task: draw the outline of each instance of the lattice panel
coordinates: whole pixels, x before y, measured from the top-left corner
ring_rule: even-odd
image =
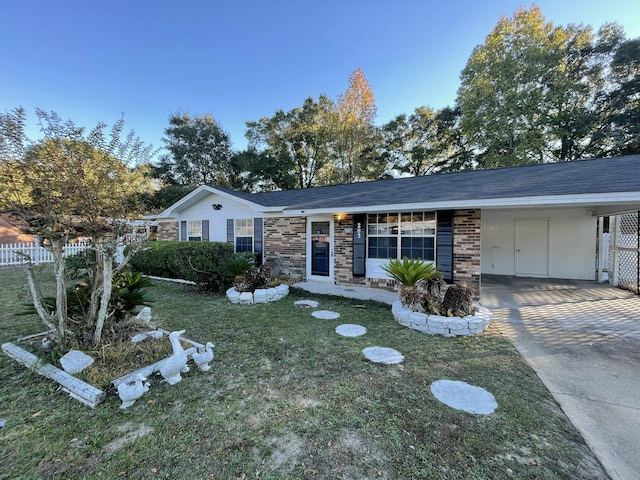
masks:
[[[636,293],[640,293],[638,290],[638,250],[621,250],[619,253],[619,262],[618,283],[618,287],[630,290]]]
[[[639,221],[640,212],[636,213],[622,215],[618,217],[620,224],[617,231],[616,242],[616,248],[618,255],[618,286],[640,294],[640,268],[639,239],[640,233],[638,219]]]
[[[617,246],[625,248],[638,248],[638,214],[634,213],[632,214],[625,214],[618,217],[620,223],[619,228],[619,235],[615,242]]]

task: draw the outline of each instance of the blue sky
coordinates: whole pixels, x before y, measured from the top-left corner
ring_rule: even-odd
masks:
[[[171,113],[188,111],[193,114],[211,113],[230,134],[235,150],[246,147],[245,122],[301,105],[306,97],[324,94],[334,99],[347,88],[349,75],[359,66],[373,89],[378,109],[377,124],[383,124],[401,113],[409,113],[422,104],[438,108],[454,103],[460,75],[475,45],[482,44],[501,16],[510,17],[517,8],[532,5],[515,0],[465,1],[391,0],[204,1],[181,0],[40,1],[24,0],[3,2],[0,35],[0,108],[3,112],[22,105],[30,116],[30,136],[39,137],[34,121],[36,106],[89,128],[101,121],[112,124],[124,114],[127,129],[133,129],[144,141],[159,147]],[[597,28],[607,21],[621,24],[630,38],[640,36],[640,9],[630,0],[584,1],[542,0],[536,2],[546,19],[560,26],[578,22]]]

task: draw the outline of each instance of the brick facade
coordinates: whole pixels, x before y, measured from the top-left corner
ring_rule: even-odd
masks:
[[[466,286],[472,289],[477,298],[480,293],[480,265],[481,243],[481,214],[479,209],[454,211],[454,219],[453,278],[455,283]],[[352,241],[353,216],[347,215],[339,220],[334,219],[334,248],[335,254],[334,279],[336,284],[353,285],[358,285],[377,288],[395,289],[397,281],[390,279],[383,279],[360,277],[354,277],[352,273],[353,252]]]
[[[343,215],[340,221],[334,216],[334,279],[336,284],[365,284],[365,278],[354,278],[352,273],[353,253],[353,234],[351,229],[354,228],[352,215]]]
[[[178,241],[178,222],[159,222],[158,225],[158,237],[157,237],[159,241]]]
[[[277,273],[299,278],[306,278],[306,218],[288,217],[264,218],[264,248],[265,260]],[[480,289],[481,220],[481,211],[476,209],[454,211],[454,219],[453,278],[455,283],[469,287],[474,291],[474,295],[478,298]],[[393,279],[378,279],[363,277],[353,277],[353,231],[355,227],[352,215],[341,215],[339,219],[334,215],[334,282],[340,285],[356,285],[379,288],[393,289],[397,286]]]
[[[284,275],[302,279],[306,278],[306,217],[275,217],[273,218],[264,218],[264,255],[265,263],[271,267],[276,274]]]
[[[454,220],[453,237],[454,241],[453,256],[453,275],[454,283],[465,286],[472,289],[476,298],[479,298],[480,292],[480,267],[481,245],[481,210],[477,209],[472,209],[468,210],[458,210],[454,212]]]

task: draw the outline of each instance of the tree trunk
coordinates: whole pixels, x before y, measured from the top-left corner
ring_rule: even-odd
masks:
[[[469,288],[458,285],[451,285],[446,291],[442,305],[442,315],[463,317],[474,314],[475,310],[473,304],[473,291]]]
[[[100,303],[100,307],[95,324],[94,341],[96,345],[100,343],[105,322],[108,312],[113,282],[113,262],[114,252],[109,246],[101,252],[102,254],[102,294]]]
[[[103,289],[103,256],[100,248],[96,245],[94,245],[96,256],[96,263],[89,269],[91,285],[91,294],[89,307],[86,320],[86,325],[90,330],[95,325]]]
[[[54,332],[58,332],[55,324],[51,322],[52,316],[51,312],[49,312],[45,304],[40,290],[35,280],[33,273],[33,264],[29,261],[27,265],[27,279],[34,306],[38,315],[48,329]]]
[[[54,264],[54,269],[56,284],[56,310],[55,315],[57,319],[57,328],[58,342],[63,346],[67,345],[66,331],[67,321],[67,298],[66,287],[64,279],[65,271],[65,261],[63,254],[65,239],[53,239],[51,242],[51,248]]]

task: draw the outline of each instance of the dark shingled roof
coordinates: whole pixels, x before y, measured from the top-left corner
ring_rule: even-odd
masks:
[[[377,181],[304,189],[251,194],[224,189],[220,189],[245,200],[267,207],[284,207],[288,209],[311,210],[315,209],[360,207],[408,203],[423,203],[484,200],[507,198],[617,193],[628,192],[640,192],[640,154],[620,157],[582,160],[566,162],[470,171]]]

